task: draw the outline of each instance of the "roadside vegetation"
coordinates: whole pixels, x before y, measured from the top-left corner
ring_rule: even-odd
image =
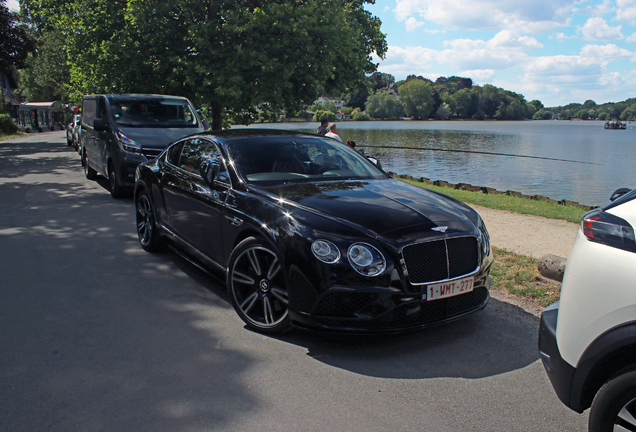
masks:
[[[582,215],[588,210],[583,208],[564,205],[546,201],[534,200],[507,195],[489,194],[445,187],[430,185],[416,180],[400,179],[406,182],[438,192],[452,197],[466,203],[473,204],[495,209],[506,210],[517,213],[534,215],[554,219],[559,219],[578,224],[581,220]]]
[[[530,257],[513,253],[497,248],[493,248],[495,259],[490,274],[492,285],[492,289],[503,289],[516,296],[545,308],[559,299],[561,285],[559,282],[544,278],[540,274],[538,270],[538,260]]]

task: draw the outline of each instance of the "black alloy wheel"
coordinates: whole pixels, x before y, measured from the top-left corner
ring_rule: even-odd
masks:
[[[288,295],[284,272],[277,254],[269,243],[261,239],[251,237],[244,240],[235,248],[230,257],[227,272],[227,282],[228,294],[236,312],[249,327],[263,333],[274,334],[282,332],[290,328],[290,322],[288,314]]]
[[[636,372],[632,367],[625,369],[614,376],[603,385],[597,394],[593,402],[589,417],[589,432],[636,431]]]
[[[148,196],[147,192],[144,190],[137,195],[135,204],[136,210],[136,219],[138,236],[143,249],[149,252],[154,252],[160,250],[162,245],[162,241],[156,227],[153,207]]]
[[[112,197],[117,199],[122,197],[124,194],[124,188],[119,184],[114,167],[112,161],[109,165],[108,173],[110,188],[110,190]]]
[[[82,155],[82,164],[84,168],[85,177],[90,180],[92,180],[96,179],[97,175],[97,173],[94,169],[89,166],[88,158],[85,150]]]

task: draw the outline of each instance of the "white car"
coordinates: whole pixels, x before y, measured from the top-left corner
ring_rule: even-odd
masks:
[[[79,132],[81,121],[81,115],[77,114],[73,116],[72,121],[67,125],[66,134],[67,140],[67,144],[77,149],[77,145],[79,138]]]
[[[636,243],[634,231],[636,224],[636,190],[620,189],[614,193],[609,204],[585,214],[568,260],[563,279],[560,301],[545,309],[542,313],[539,334],[539,346],[540,356],[557,395],[566,406],[580,413],[591,407],[589,418],[589,431],[636,431]]]

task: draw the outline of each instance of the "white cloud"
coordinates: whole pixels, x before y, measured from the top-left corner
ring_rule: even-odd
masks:
[[[415,16],[439,25],[472,30],[513,29],[528,32],[541,32],[560,26],[568,25],[572,17],[577,0],[537,0],[533,2],[512,2],[508,0],[449,0],[442,2],[435,0],[396,0],[395,16],[398,21],[405,21],[409,18]]]
[[[614,8],[611,0],[604,0],[601,4],[594,5],[586,7],[581,10],[582,14],[586,15],[599,16],[605,15],[613,12]]]
[[[636,32],[635,32],[630,36],[625,39],[626,42],[636,42]]]
[[[603,86],[619,86],[625,84],[626,80],[617,72],[612,72],[604,75],[599,78],[598,83]]]
[[[416,28],[425,24],[424,22],[420,21],[413,17],[409,17],[405,22],[406,26],[406,30],[410,32],[410,31],[414,31]]]
[[[481,69],[479,70],[466,70],[461,72],[458,76],[470,78],[475,82],[491,82],[495,75],[495,70],[491,69]]]
[[[612,60],[629,59],[636,62],[636,54],[628,50],[619,47],[613,44],[608,44],[606,45],[587,45],[582,48],[580,55],[585,58],[594,58],[601,64],[605,65]]]
[[[579,28],[585,40],[594,41],[608,41],[617,39],[621,39],[624,37],[621,32],[622,26],[610,27],[604,19],[599,17],[589,18],[584,26]]]
[[[617,0],[616,2],[618,9],[616,12],[616,20],[628,22],[632,24],[636,23],[636,0]]]

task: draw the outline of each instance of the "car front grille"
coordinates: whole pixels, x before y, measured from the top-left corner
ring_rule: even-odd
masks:
[[[411,284],[423,284],[438,281],[457,278],[475,272],[479,266],[479,245],[476,237],[471,236],[467,237],[459,237],[420,243],[403,247],[404,264]]]
[[[142,148],[141,152],[148,160],[152,160],[159,156],[163,150],[163,149],[146,148]]]

